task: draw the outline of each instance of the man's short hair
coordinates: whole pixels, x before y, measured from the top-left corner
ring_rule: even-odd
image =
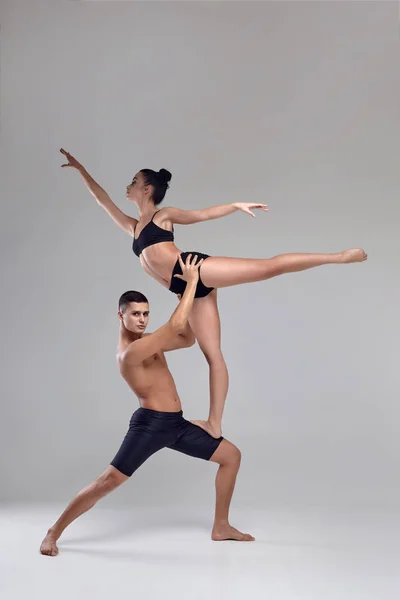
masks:
[[[124,312],[129,304],[133,302],[138,303],[148,303],[147,298],[141,293],[137,291],[127,291],[122,294],[119,300],[118,306],[120,312]]]

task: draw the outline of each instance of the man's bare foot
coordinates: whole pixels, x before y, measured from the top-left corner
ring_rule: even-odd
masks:
[[[255,541],[255,538],[249,534],[242,533],[228,524],[224,524],[220,525],[214,525],[211,536],[213,541],[225,541],[229,540],[242,541]]]
[[[209,433],[212,437],[216,439],[220,438],[222,434],[221,427],[217,427],[213,425],[208,421],[200,420],[192,420],[191,423],[195,425],[200,427]]]
[[[58,548],[56,544],[56,538],[54,534],[50,531],[49,531],[43,541],[41,545],[40,550],[41,554],[51,556],[57,556],[58,552]]]
[[[345,263],[362,262],[366,260],[367,260],[367,254],[361,249],[348,249],[350,250],[346,250],[339,253],[340,261],[341,262]]]

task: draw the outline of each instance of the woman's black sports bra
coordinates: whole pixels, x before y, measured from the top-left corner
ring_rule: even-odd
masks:
[[[174,241],[173,227],[171,231],[165,230],[154,223],[153,218],[158,211],[156,211],[147,225],[142,230],[137,239],[134,237],[132,247],[134,254],[139,257],[143,250],[147,247],[158,243],[170,241]]]

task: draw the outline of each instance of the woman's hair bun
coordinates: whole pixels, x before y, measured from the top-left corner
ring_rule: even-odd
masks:
[[[159,170],[158,174],[161,180],[167,184],[169,183],[172,177],[172,174],[167,170],[162,168],[162,169]]]

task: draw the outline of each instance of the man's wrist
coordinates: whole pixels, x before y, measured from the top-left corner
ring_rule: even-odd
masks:
[[[189,282],[187,282],[187,288],[188,286],[191,290],[193,287],[196,288],[198,281],[199,280],[195,281],[196,280],[192,280]]]
[[[197,281],[189,281],[191,282],[187,282],[187,284],[184,293],[182,297],[182,301],[185,298],[189,298],[187,297],[192,296],[194,297],[197,286]]]

